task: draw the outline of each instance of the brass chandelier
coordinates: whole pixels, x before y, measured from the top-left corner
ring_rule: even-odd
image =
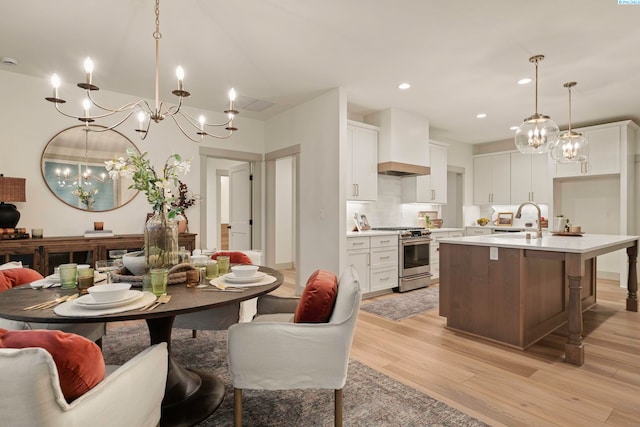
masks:
[[[175,71],[178,82],[178,88],[171,93],[178,97],[177,105],[169,106],[159,99],[159,43],[162,36],[159,25],[159,0],[155,1],[155,30],[153,34],[155,41],[155,102],[153,106],[143,99],[133,101],[116,108],[110,108],[97,103],[91,92],[98,91],[99,87],[93,84],[92,77],[94,65],[90,58],[86,58],[84,65],[87,80],[76,85],[86,91],[86,97],[83,101],[84,114],[80,115],[69,114],[61,110],[60,105],[65,103],[65,100],[59,97],[58,90],[61,82],[59,77],[55,74],[51,77],[51,83],[53,87],[53,96],[44,98],[55,104],[56,110],[65,116],[77,119],[88,125],[97,120],[119,114],[125,114],[115,125],[101,128],[92,127],[91,131],[100,132],[113,129],[119,126],[135,113],[138,124],[136,130],[143,141],[148,136],[151,122],[159,123],[167,117],[171,118],[183,134],[193,142],[201,142],[205,136],[221,139],[227,139],[238,129],[233,125],[233,121],[238,112],[234,108],[236,93],[233,87],[229,92],[229,108],[224,111],[228,119],[222,123],[208,123],[203,115],[196,118],[183,110],[182,105],[183,99],[190,96],[189,92],[184,89],[184,71],[179,65]],[[219,135],[209,132],[209,128],[222,128],[226,129],[226,133]],[[90,113],[91,108],[97,108],[100,112],[96,114]],[[191,135],[184,127],[189,127],[192,133]]]

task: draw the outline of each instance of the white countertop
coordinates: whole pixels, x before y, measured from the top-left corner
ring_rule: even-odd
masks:
[[[532,233],[532,238],[527,241],[525,232],[520,233],[496,234],[442,239],[439,243],[446,243],[477,246],[487,246],[507,248],[538,250],[575,253],[582,253],[609,247],[613,245],[635,241],[640,238],[636,236],[589,234],[587,233],[580,236],[554,236],[549,233],[544,233],[542,238],[538,239],[533,237],[536,235]]]

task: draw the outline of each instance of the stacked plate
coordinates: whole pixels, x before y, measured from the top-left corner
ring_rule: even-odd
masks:
[[[72,301],[77,306],[83,309],[94,310],[99,310],[124,306],[136,302],[144,296],[143,292],[136,290],[129,290],[122,298],[106,302],[100,302],[96,301],[93,295],[90,294],[84,295]]]
[[[259,281],[263,279],[267,274],[263,272],[257,271],[254,275],[250,276],[246,276],[240,277],[233,272],[228,273],[222,276],[225,282],[236,284],[245,284],[254,283]]]

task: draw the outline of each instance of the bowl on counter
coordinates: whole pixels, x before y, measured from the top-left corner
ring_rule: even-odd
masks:
[[[478,225],[483,226],[484,226],[488,224],[490,220],[487,218],[480,218],[476,221]]]
[[[435,219],[431,220],[431,228],[441,228],[443,224],[443,219]]]

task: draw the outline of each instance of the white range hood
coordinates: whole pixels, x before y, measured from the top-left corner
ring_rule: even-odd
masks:
[[[388,109],[365,117],[365,122],[379,127],[378,152],[378,173],[396,176],[407,176],[430,175],[429,142],[429,123],[427,119],[417,114],[396,109]]]

